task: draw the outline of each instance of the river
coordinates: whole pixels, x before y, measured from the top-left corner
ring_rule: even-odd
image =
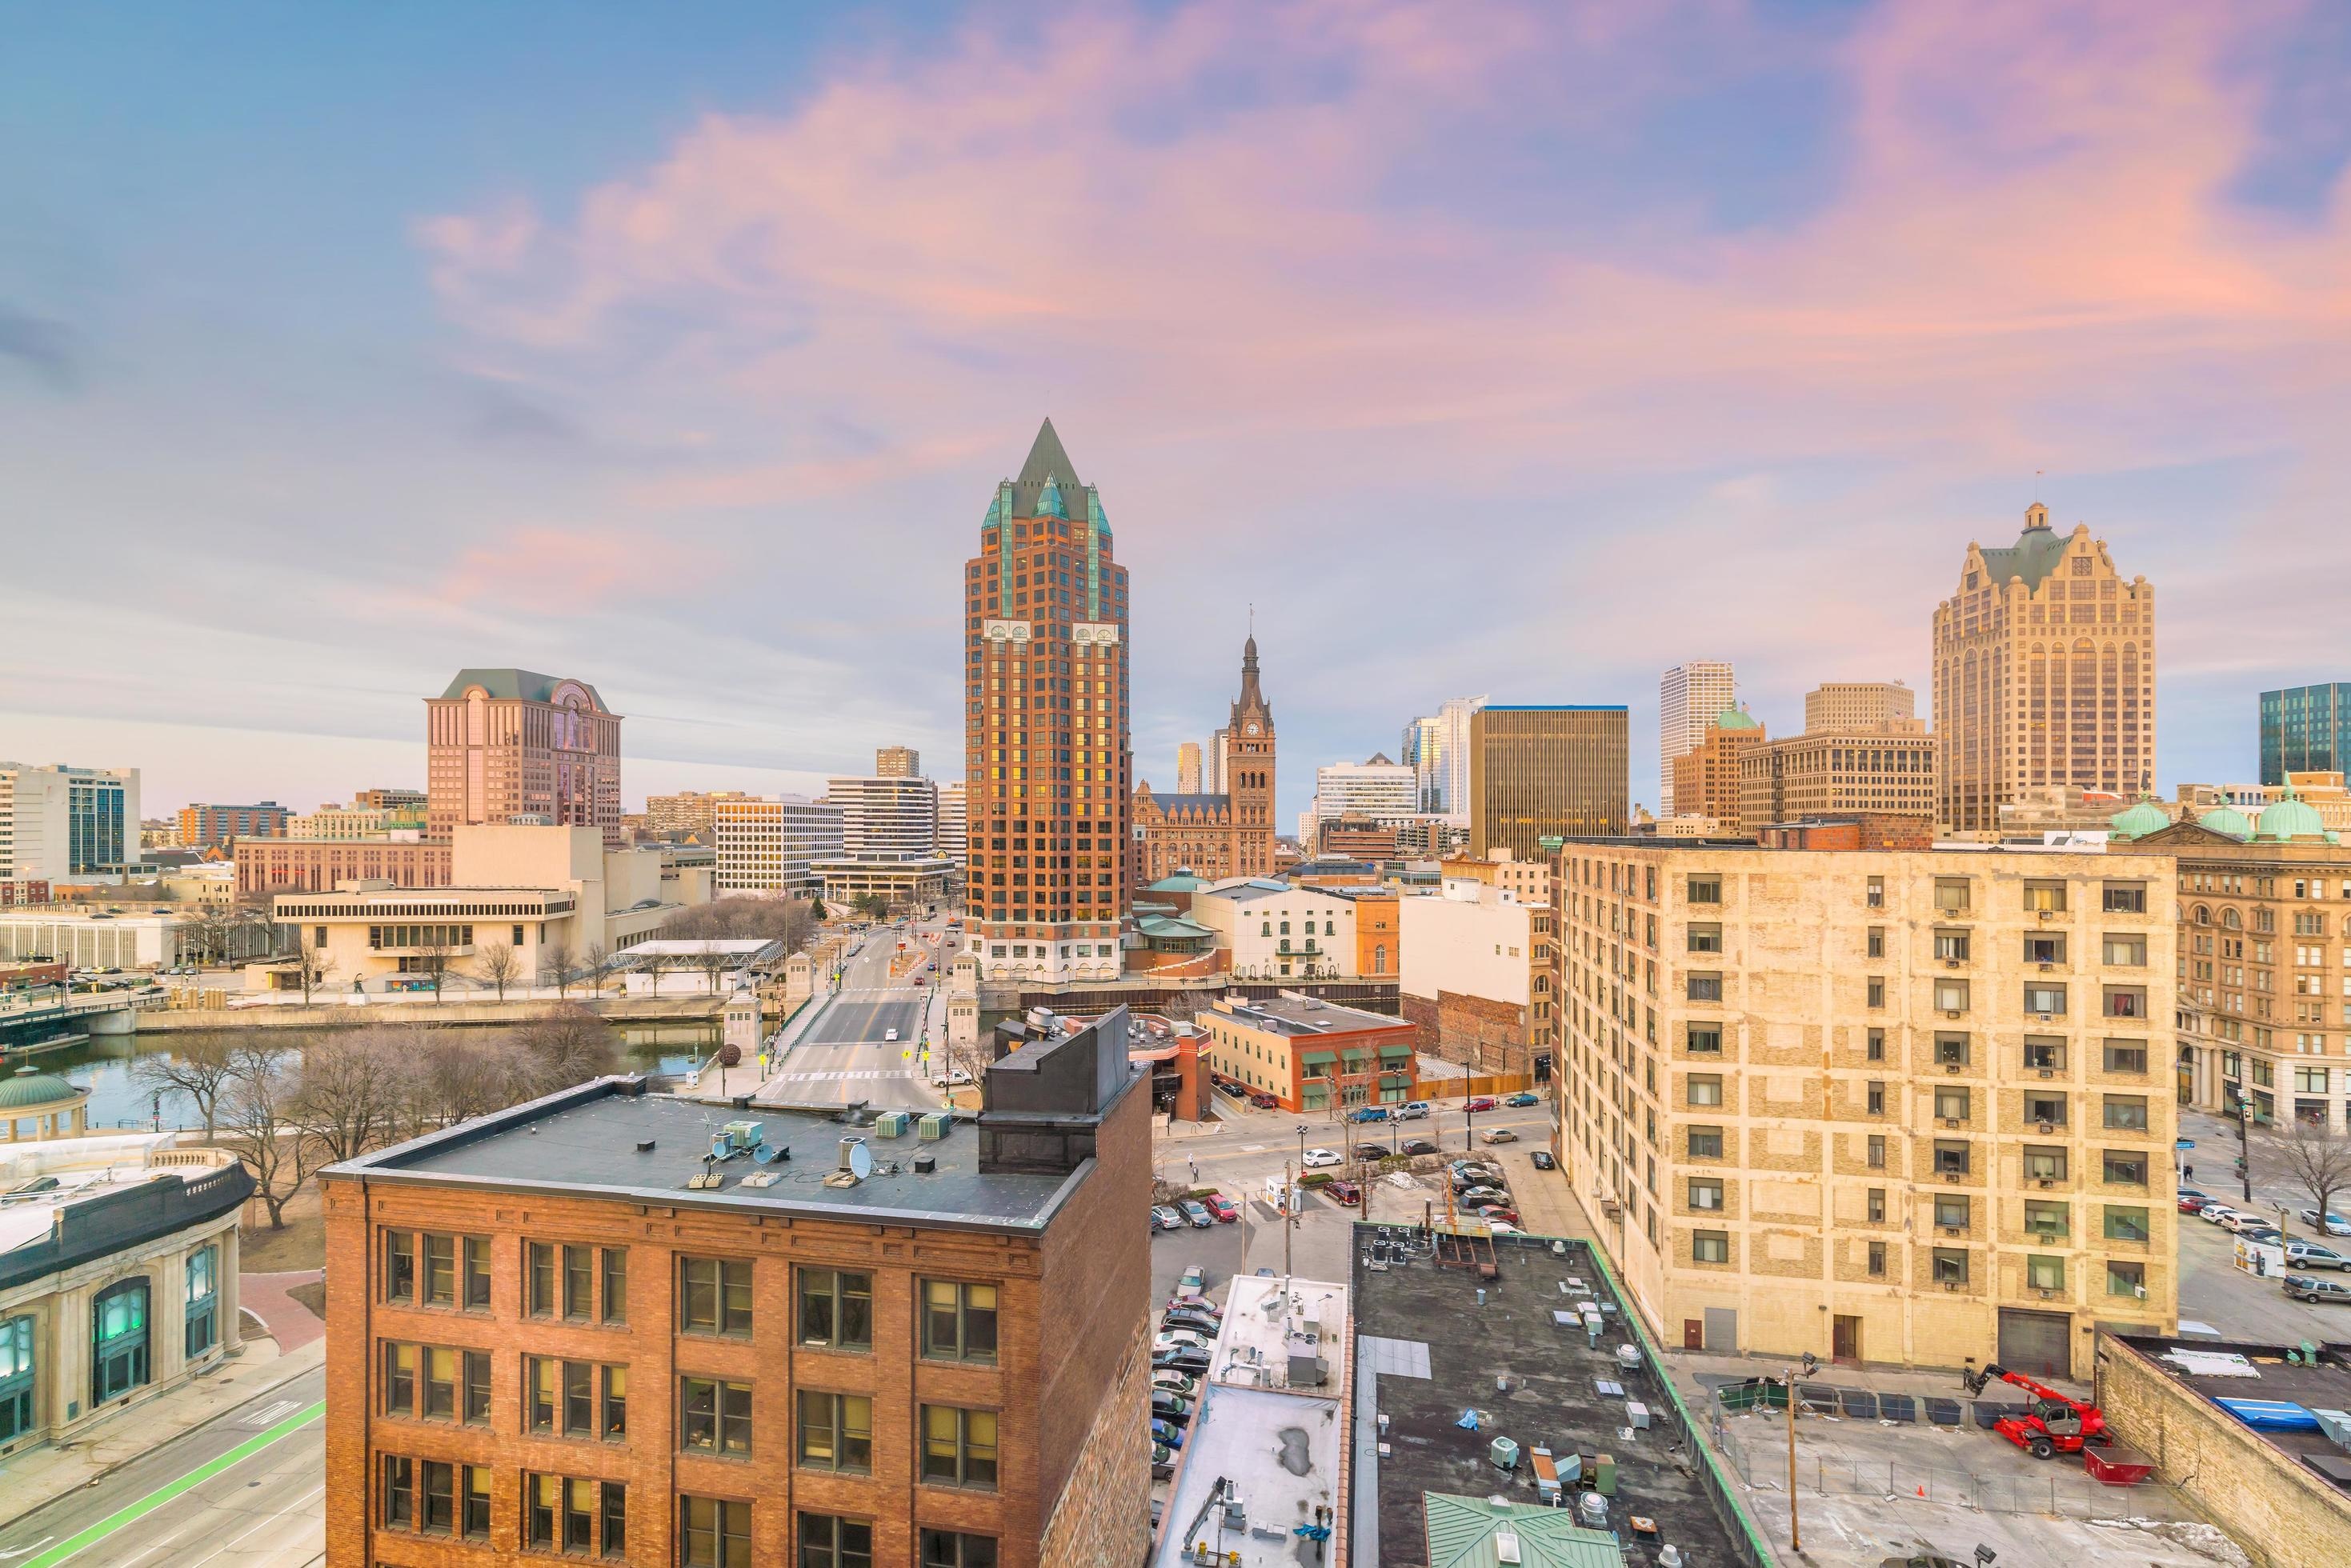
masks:
[[[41,1071],[61,1076],[91,1091],[87,1112],[91,1131],[201,1127],[202,1119],[183,1095],[167,1089],[159,1097],[136,1079],[132,1064],[142,1055],[170,1055],[173,1042],[185,1036],[157,1033],[93,1038],[80,1044],[25,1058]],[[622,1064],[627,1070],[676,1074],[688,1072],[719,1045],[720,1027],[716,1021],[618,1023],[615,1027],[622,1041]],[[445,1025],[461,1038],[486,1043],[517,1024]],[[237,1031],[237,1038],[274,1042],[277,1032]]]

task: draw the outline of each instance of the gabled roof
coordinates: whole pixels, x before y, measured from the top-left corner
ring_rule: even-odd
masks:
[[[562,679],[518,669],[486,669],[469,668],[461,670],[442,694],[444,700],[460,700],[470,686],[480,685],[492,699],[548,702]],[[600,694],[587,682],[578,682],[589,694],[599,711],[609,711]]]
[[[1155,805],[1170,818],[1179,815],[1204,816],[1218,816],[1229,811],[1230,798],[1228,794],[1155,794],[1151,797]]]

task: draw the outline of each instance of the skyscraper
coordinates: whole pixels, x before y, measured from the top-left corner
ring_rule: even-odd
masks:
[[[894,745],[877,748],[875,776],[906,778],[920,776],[921,772],[919,752],[914,748]]]
[[[1990,549],[1970,543],[1957,592],[1934,611],[1933,712],[1938,743],[1939,814],[1943,824],[1958,832],[1997,831],[2000,807],[2028,787],[2046,786],[2104,791],[2127,797],[2153,791],[2156,746],[2156,642],[2154,591],[2144,576],[2126,582],[2115,568],[2105,545],[2079,524],[2067,537],[2053,532],[2045,505],[2032,504],[2014,546]]]
[[[587,683],[516,669],[470,669],[460,670],[439,698],[428,698],[428,831],[445,838],[459,826],[538,820],[556,826],[590,826],[602,828],[608,847],[618,846],[621,810],[619,733],[622,721]]]
[[[2351,683],[2330,683],[2264,691],[2259,697],[2260,783],[2269,785],[2283,785],[2290,772],[2351,772]]]
[[[123,872],[140,861],[140,772],[136,769],[93,769],[64,765],[42,766],[0,761],[0,880],[51,880],[86,874]]]
[[[1623,834],[1628,815],[1627,709],[1621,705],[1488,705],[1473,714],[1469,744],[1470,854],[1481,857],[1503,847],[1523,861],[1550,858],[1543,839]]]
[[[1127,572],[1113,559],[1112,532],[1096,489],[1081,482],[1049,419],[1041,427],[1018,478],[1001,481],[981,523],[979,552],[965,568],[969,945],[984,976],[1046,982],[1115,978],[1120,967],[1118,938],[1125,903],[1130,759]]]
[[[1228,792],[1227,765],[1230,737],[1227,729],[1220,727],[1212,733],[1204,757],[1203,778],[1203,792],[1219,795]]]
[[[1202,748],[1197,742],[1180,742],[1177,752],[1177,791],[1182,794],[1196,794],[1202,793]]]
[[[1674,761],[1701,743],[1719,715],[1736,707],[1736,683],[1732,667],[1729,662],[1699,660],[1682,664],[1665,670],[1660,686],[1660,773],[1658,817],[1676,815]]]

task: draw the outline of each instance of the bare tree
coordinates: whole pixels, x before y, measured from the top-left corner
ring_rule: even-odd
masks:
[[[2351,1189],[2351,1137],[2330,1131],[2323,1123],[2314,1125],[2296,1116],[2290,1121],[2278,1147],[2279,1157],[2292,1180],[2310,1194],[2320,1218],[2318,1228],[2322,1234],[2325,1229],[2324,1217],[2332,1211],[2332,1199],[2337,1193]]]
[[[273,1230],[284,1229],[284,1207],[300,1191],[312,1171],[316,1147],[298,1116],[300,1087],[297,1053],[289,1046],[263,1043],[239,1044],[231,1050],[231,1072],[222,1114],[221,1141],[246,1165],[253,1176]]]
[[[231,1081],[233,1063],[228,1035],[201,1031],[180,1037],[168,1052],[158,1051],[136,1056],[131,1068],[132,1078],[152,1096],[168,1090],[185,1095],[204,1119],[204,1138],[208,1143],[214,1138],[223,1094]]]
[[[420,934],[432,939],[419,943],[417,954],[422,971],[428,977],[434,1001],[439,1001],[455,953],[453,944],[449,941],[444,928],[426,927]]]
[[[714,938],[780,941],[787,952],[803,950],[813,939],[818,919],[813,900],[778,898],[761,898],[736,895],[683,910],[664,923],[661,934],[665,938],[687,940]]]
[[[504,942],[491,942],[480,950],[475,971],[477,978],[494,986],[498,1000],[502,1002],[507,985],[524,977],[522,961],[513,947]]]
[[[518,1027],[511,1037],[512,1054],[506,1066],[509,1084],[508,1104],[532,1099],[619,1070],[618,1036],[606,1022],[583,1005],[561,1005]]]
[[[309,1042],[304,1053],[294,1113],[324,1164],[353,1158],[392,1137],[406,1087],[403,1063],[416,1051],[422,1030],[375,1024],[354,1032],[319,1036]]]
[[[464,1042],[450,1032],[433,1031],[402,1057],[401,1097],[394,1110],[393,1137],[415,1137],[497,1109],[511,1102],[499,1056],[486,1047]]]
[[[310,1004],[314,992],[336,966],[335,961],[306,939],[298,939],[293,958],[293,971],[306,1007]]]
[[[568,943],[559,939],[544,943],[541,950],[541,984],[552,981],[559,991],[559,997],[568,1001],[568,987],[575,977],[572,954]]]
[[[601,940],[592,940],[582,949],[580,956],[580,974],[595,993],[601,994],[604,977],[609,973],[611,962],[610,950]]]
[[[708,991],[715,994],[721,980],[736,964],[736,956],[717,945],[718,939],[705,939],[704,946],[694,961],[705,977]]]

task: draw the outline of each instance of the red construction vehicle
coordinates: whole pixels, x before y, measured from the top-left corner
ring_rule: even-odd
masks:
[[[1980,1395],[1988,1382],[1996,1379],[2020,1387],[2034,1397],[2023,1415],[2001,1417],[1992,1430],[2043,1460],[2058,1452],[2079,1454],[2087,1444],[2105,1445],[2113,1441],[2101,1409],[2095,1405],[2079,1402],[2032,1379],[1991,1363],[1962,1377],[1971,1396]]]

